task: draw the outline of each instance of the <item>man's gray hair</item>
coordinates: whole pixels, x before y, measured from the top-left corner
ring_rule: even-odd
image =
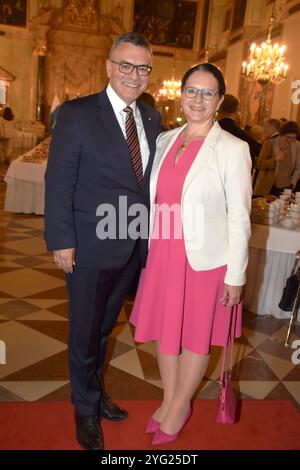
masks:
[[[112,53],[120,44],[125,43],[129,43],[134,45],[138,47],[142,47],[148,49],[149,52],[152,57],[153,53],[149,43],[146,38],[142,35],[138,33],[132,32],[128,32],[118,37],[113,43],[110,50],[109,57]]]

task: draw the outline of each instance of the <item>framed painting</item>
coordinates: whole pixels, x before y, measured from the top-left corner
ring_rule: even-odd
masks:
[[[233,17],[232,22],[232,31],[233,31],[243,26],[244,24],[246,9],[247,4],[247,0],[235,0],[234,7]]]
[[[134,25],[133,30],[145,35],[151,44],[192,49],[193,48],[194,34],[198,2],[194,1],[172,0],[145,0],[135,0],[134,5]]]
[[[9,26],[15,27],[26,28],[27,24],[28,6],[28,0],[0,0],[0,25]]]

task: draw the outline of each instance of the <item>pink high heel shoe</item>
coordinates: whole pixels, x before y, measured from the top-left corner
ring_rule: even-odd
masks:
[[[152,417],[151,417],[149,421],[145,430],[145,433],[154,433],[160,428],[160,424],[162,424],[156,420]]]
[[[192,410],[190,409],[189,409],[185,419],[181,427],[177,433],[173,434],[168,434],[164,432],[159,428],[155,433],[152,441],[152,445],[160,445],[169,443],[175,441],[187,422],[191,415]]]

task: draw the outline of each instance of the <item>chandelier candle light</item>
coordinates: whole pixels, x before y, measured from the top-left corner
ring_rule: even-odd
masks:
[[[250,48],[250,53],[248,62],[244,61],[242,64],[242,75],[251,80],[257,80],[261,85],[270,82],[278,84],[285,80],[287,76],[288,65],[285,62],[284,52],[287,46],[283,45],[280,47],[278,43],[272,45],[271,38],[271,32],[273,28],[274,20],[273,15],[270,19],[268,35],[267,40],[260,45],[253,43]]]
[[[172,79],[170,80],[164,80],[163,82],[163,86],[160,90],[159,88],[158,94],[160,98],[170,100],[174,100],[180,97],[181,93],[181,82],[180,80],[176,80],[174,79],[175,71],[173,67]]]

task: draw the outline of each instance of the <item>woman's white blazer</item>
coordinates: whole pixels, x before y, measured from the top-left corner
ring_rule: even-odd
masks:
[[[250,217],[252,189],[251,180],[251,159],[248,144],[225,131],[215,122],[205,139],[186,176],[181,195],[181,218],[183,226],[183,233],[188,262],[193,269],[197,271],[208,270],[227,265],[227,270],[224,283],[238,286],[245,284],[245,275],[248,259],[248,243],[251,231]],[[158,209],[155,203],[156,199],[157,182],[160,168],[170,148],[185,126],[161,133],[157,140],[157,147],[150,180],[150,220],[149,224],[150,238],[153,231],[155,213]]]

